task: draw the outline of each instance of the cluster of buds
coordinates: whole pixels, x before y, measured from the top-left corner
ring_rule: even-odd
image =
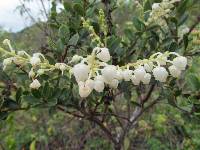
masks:
[[[0,51],[12,57],[4,58],[3,65],[4,70],[8,65],[14,64],[22,66],[29,65],[30,70],[28,74],[32,81],[29,86],[32,89],[39,89],[41,85],[37,78],[39,76],[43,74],[48,71],[60,70],[64,76],[65,70],[73,74],[79,87],[79,95],[84,98],[89,96],[94,89],[97,92],[103,92],[105,87],[107,86],[112,89],[117,89],[120,82],[125,81],[131,81],[134,85],[145,84],[149,84],[153,76],[155,80],[162,82],[166,82],[168,76],[170,75],[173,77],[177,78],[181,75],[181,71],[185,70],[187,65],[187,58],[184,57],[174,52],[156,53],[151,55],[149,59],[138,60],[137,62],[133,63],[129,63],[124,66],[116,66],[109,63],[111,59],[110,53],[108,48],[104,47],[95,47],[90,55],[84,58],[84,57],[76,55],[72,57],[72,60],[68,63],[76,65],[71,67],[64,63],[57,63],[54,65],[49,64],[48,60],[40,53],[36,53],[31,56],[24,51],[20,51],[16,52],[13,50],[10,52],[0,48]],[[172,57],[172,60],[168,59]]]
[[[105,85],[113,89],[117,88],[119,83],[123,81],[131,81],[135,85],[139,85],[140,83],[145,84],[149,84],[151,80],[152,76],[154,76],[155,80],[162,82],[166,82],[167,78],[169,74],[173,77],[177,78],[181,76],[181,71],[185,70],[187,65],[187,58],[179,55],[174,52],[165,52],[164,54],[159,52],[152,55],[149,59],[139,60],[134,63],[130,63],[124,66],[116,66],[108,64],[111,58],[108,48],[95,47],[93,50],[92,54],[87,56],[86,58],[83,58],[81,62],[75,65],[72,69],[73,74],[79,86],[79,93],[81,97],[85,97],[89,96],[92,91],[94,90],[98,92],[103,92]],[[169,60],[170,55],[172,54],[173,60]]]
[[[174,8],[174,4],[175,2],[179,2],[181,0],[164,0],[160,3],[154,3],[152,6],[152,11],[150,12],[150,16],[147,21],[146,23],[147,25],[151,23],[155,23],[155,22],[159,24],[161,26],[165,26],[166,24],[165,20],[164,19],[164,18],[168,18],[172,8]]]

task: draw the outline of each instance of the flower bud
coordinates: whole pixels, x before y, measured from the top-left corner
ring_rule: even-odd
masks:
[[[82,58],[82,57],[78,55],[74,55],[72,58],[71,62],[75,63],[79,62]]]
[[[13,58],[13,62],[17,65],[23,65],[25,62],[26,61],[17,56],[16,56],[14,57]]]
[[[35,75],[35,73],[32,68],[29,73],[29,78],[33,78]]]
[[[123,71],[123,77],[125,81],[130,81],[132,76],[133,71],[128,69],[127,69]]]
[[[144,66],[145,71],[146,69],[146,72],[151,72],[153,68],[153,63],[151,62],[147,63],[145,63]]]
[[[72,68],[72,71],[77,81],[77,82],[82,81],[86,81],[88,78],[90,70],[89,66],[85,64],[81,63],[77,64]]]
[[[36,79],[35,78],[31,84],[30,83],[30,88],[34,89],[38,89],[41,85],[39,81]]]
[[[116,66],[112,65],[108,65],[102,69],[101,72],[105,82],[108,83],[114,79],[115,78],[116,78],[117,73]]]
[[[38,75],[40,75],[44,74],[45,70],[43,69],[39,69],[37,72]]]
[[[162,55],[159,55],[158,57],[158,61],[161,66],[162,66],[166,65],[167,59],[167,57]]]
[[[40,58],[35,56],[34,56],[30,58],[30,62],[32,66],[36,66],[40,64],[41,62]]]
[[[182,56],[177,56],[179,57],[174,58],[172,64],[173,62],[174,67],[175,66],[180,70],[185,70],[187,65],[187,58]]]
[[[63,72],[67,69],[67,65],[64,63],[56,63],[55,66],[56,68],[61,70],[62,72],[62,76],[63,74]]]
[[[170,73],[173,77],[178,78],[181,74],[181,70],[180,70],[175,66],[173,65],[168,68]]]
[[[149,84],[151,79],[151,74],[147,73],[146,73],[143,78],[142,81],[144,84]]]
[[[145,68],[141,66],[139,67],[138,68],[134,70],[134,74],[137,79],[139,80],[143,79],[143,78],[146,73],[145,69],[143,69]]]
[[[12,58],[7,58],[3,60],[3,69],[4,71],[6,67],[12,63],[13,58],[11,57]]]
[[[137,79],[135,75],[134,74],[131,78],[132,83],[135,85],[139,85],[140,84],[140,80]]]
[[[26,55],[25,54],[25,51],[19,51],[18,50],[17,55],[22,56]]]
[[[165,82],[168,76],[168,73],[164,67],[157,67],[152,70],[154,71],[152,71],[155,78],[155,80],[157,80],[161,82]]]
[[[99,59],[104,62],[108,62],[110,59],[110,54],[108,49],[106,48],[100,48],[100,50],[97,50],[97,55],[95,56]]]

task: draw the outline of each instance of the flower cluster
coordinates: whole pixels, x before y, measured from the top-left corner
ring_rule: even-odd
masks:
[[[91,55],[87,56],[87,58],[83,58],[81,62],[75,65],[72,69],[73,74],[79,86],[79,93],[81,97],[87,97],[94,90],[98,92],[103,92],[105,85],[113,89],[117,89],[118,85],[122,80],[127,81],[131,81],[134,85],[138,85],[141,83],[145,84],[149,84],[151,80],[152,76],[154,76],[155,80],[162,82],[166,82],[167,78],[169,74],[174,77],[177,78],[181,75],[181,71],[185,70],[187,63],[187,58],[181,56],[174,52],[158,53],[152,55],[149,59],[139,60],[135,63],[130,63],[124,66],[117,66],[111,65],[107,63],[111,58],[108,48],[95,47]],[[171,62],[169,59],[170,55],[175,56]],[[167,71],[166,67],[169,66]]]
[[[40,53],[36,53],[31,56],[24,51],[20,51],[16,52],[12,49],[12,51],[10,52],[0,48],[0,50],[11,57],[4,59],[3,64],[4,69],[9,65],[13,63],[17,65],[22,66],[29,65],[30,70],[28,73],[29,77],[32,79],[32,83],[30,83],[30,89],[39,89],[41,85],[37,78],[39,76],[43,74],[48,71],[59,70],[61,71],[63,76],[65,71],[73,74],[79,87],[79,92],[80,96],[84,98],[90,95],[90,93],[94,90],[97,92],[102,92],[107,85],[109,88],[116,89],[119,83],[123,81],[131,81],[134,85],[145,84],[149,84],[153,76],[155,80],[162,82],[166,82],[167,78],[169,74],[173,77],[177,78],[181,75],[181,71],[185,70],[187,65],[187,58],[180,55],[174,52],[156,53],[151,55],[149,59],[139,60],[134,63],[129,63],[124,66],[116,66],[109,63],[111,59],[110,53],[108,48],[104,47],[95,47],[90,55],[84,58],[83,56],[74,55],[69,63],[75,65],[71,67],[64,63],[57,63],[54,65],[49,64],[48,60]],[[168,59],[172,57],[172,60]]]
[[[166,24],[165,20],[164,19],[164,18],[168,18],[172,8],[174,7],[174,3],[179,1],[181,0],[164,0],[160,3],[154,3],[152,6],[152,10],[150,14],[150,16],[147,21],[146,23],[147,25],[151,23],[155,23],[155,22],[159,24],[161,26],[165,26]]]

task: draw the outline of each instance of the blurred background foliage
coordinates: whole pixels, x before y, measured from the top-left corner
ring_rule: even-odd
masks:
[[[142,117],[135,129],[131,131],[125,141],[125,149],[132,149],[141,150],[145,149],[156,150],[196,150],[200,149],[200,70],[199,68],[200,62],[199,54],[200,48],[200,26],[198,26],[194,29],[199,31],[198,34],[192,33],[188,38],[189,44],[186,51],[180,51],[184,54],[189,57],[191,53],[197,55],[190,62],[190,66],[185,73],[184,78],[176,83],[170,81],[172,85],[171,88],[166,88],[164,92],[164,98],[151,110]],[[0,118],[3,119],[0,123],[0,149],[5,150],[10,150],[19,149],[24,150],[28,149],[32,150],[41,149],[49,150],[82,149],[90,150],[97,149],[103,149],[108,150],[113,148],[103,135],[96,125],[83,120],[72,117],[61,112],[55,112],[55,110],[50,108],[34,108],[27,110],[17,111],[8,115],[1,113]],[[17,33],[11,33],[1,30],[0,33],[0,42],[6,38],[10,39],[16,49],[28,51],[32,53],[36,51],[41,51],[45,54],[50,57],[53,51],[55,56],[59,61],[59,56],[67,41],[84,49],[92,50],[84,45],[90,45],[88,40],[83,41],[84,38],[88,38],[82,30],[79,30],[80,26],[80,17],[85,16],[84,11],[84,6],[81,0],[75,0],[76,6],[72,8],[69,4],[71,1],[66,0],[64,3],[64,10],[58,14],[55,11],[56,3],[52,3],[52,9],[49,19],[46,24],[39,22],[40,26],[45,27],[42,31],[36,24]],[[127,47],[131,46],[132,41],[138,40],[135,50],[140,51],[145,56],[141,50],[147,49],[146,44],[142,38],[148,35],[139,35],[139,39],[137,40],[138,35],[131,34],[140,29],[134,21],[135,17],[140,18],[141,14],[134,0],[113,0],[112,4],[114,9],[112,15],[116,33],[119,37],[111,36],[108,47],[115,50],[113,53],[119,63],[124,63],[130,60],[137,59],[136,55],[142,56],[136,53],[133,57],[122,60],[127,54],[123,51],[123,47]],[[199,15],[200,3],[198,0],[185,0],[187,3],[184,13],[177,17],[179,20],[188,18],[184,24],[190,27]],[[10,76],[1,71],[0,74],[1,85],[0,86],[1,94],[7,94],[11,97],[17,97],[17,93],[6,93],[5,86],[9,85]],[[95,21],[97,20],[98,8],[102,7],[100,2],[94,5],[88,10],[87,17],[94,16],[92,22],[97,32],[99,27]],[[69,56],[75,53],[85,54],[85,51],[75,51],[76,48],[71,47]],[[26,85],[25,80],[26,77],[22,74],[21,79],[17,79],[20,84]],[[177,46],[170,40],[166,43],[169,49]],[[161,2],[158,0],[144,0],[151,4],[154,2]],[[70,24],[69,19],[74,19],[74,24]],[[192,115],[187,113],[187,111],[192,111]],[[68,13],[68,10],[75,11],[72,13]],[[124,45],[116,45],[119,43],[124,43]],[[77,30],[80,33],[77,35]],[[25,102],[23,105],[27,105]]]

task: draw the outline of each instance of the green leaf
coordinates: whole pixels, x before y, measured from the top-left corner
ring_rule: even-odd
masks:
[[[2,111],[4,112],[0,112],[0,120],[4,120],[8,117],[9,113],[10,112]]]
[[[6,98],[5,97],[4,102],[2,106],[3,109],[15,110],[19,108],[20,108],[19,104],[15,101],[9,98]]]
[[[22,93],[23,93],[22,88],[18,88],[20,89],[17,89],[16,96],[15,95],[16,101],[19,105],[21,99]]]
[[[138,19],[140,18],[134,17],[133,20],[133,24],[135,28],[139,31],[143,31],[145,28],[145,24],[140,20]]]
[[[46,81],[45,85],[42,90],[42,97],[47,99],[52,97],[53,93],[53,88],[49,86],[49,83],[47,82]]]
[[[56,105],[57,103],[57,98],[50,98],[49,100],[48,98],[47,106],[51,107]]]
[[[149,0],[146,0],[144,3],[144,12],[148,10],[151,10],[151,4]]]
[[[65,1],[64,0],[63,5],[66,11],[71,11],[72,10],[72,6],[71,2]]]
[[[61,25],[59,29],[59,33],[58,31],[59,36],[63,41],[64,43],[68,41],[70,36],[70,32],[68,26],[64,25]]]
[[[39,90],[31,90],[32,95],[36,98],[41,98],[41,94]]]
[[[41,103],[40,99],[38,99],[31,95],[25,95],[23,96],[22,97],[23,101],[27,102],[29,104],[34,106],[40,104]]]
[[[70,39],[68,43],[68,45],[77,45],[79,38],[79,34],[77,33],[73,35]]]
[[[74,9],[77,13],[78,14],[81,16],[84,16],[84,10],[81,4],[77,3],[75,3],[73,7]]]
[[[59,40],[56,42],[56,47],[57,47],[56,51],[60,53],[64,51],[64,45],[61,39],[57,39]]]
[[[199,91],[200,89],[200,81],[196,75],[192,74],[190,74],[189,79],[189,83],[190,85],[192,90],[195,91]]]
[[[185,50],[187,49],[188,45],[188,35],[186,33],[183,37],[184,46]]]

